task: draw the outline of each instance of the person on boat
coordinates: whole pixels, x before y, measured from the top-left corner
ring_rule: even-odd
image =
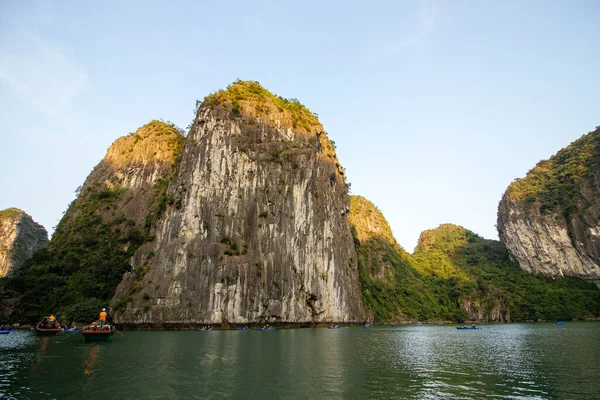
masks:
[[[471,327],[471,328],[475,328],[476,327],[474,322],[473,324],[472,322]]]
[[[103,308],[99,315],[99,318],[100,330],[103,330],[106,322],[107,316],[106,309]]]
[[[462,328],[467,328],[467,325],[465,324],[463,324]]]
[[[48,326],[50,329],[54,329],[55,327],[56,320],[54,316],[54,315],[51,314],[48,318]]]

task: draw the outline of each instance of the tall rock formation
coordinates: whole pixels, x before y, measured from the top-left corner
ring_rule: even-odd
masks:
[[[382,213],[372,202],[361,196],[355,195],[351,197],[349,218],[359,260],[359,267],[365,269],[364,273],[368,273],[370,279],[379,280],[393,279],[395,267],[394,261],[403,261],[408,262],[409,255],[397,242],[394,237],[390,226]]]
[[[295,100],[288,100],[272,95],[257,83],[237,81],[225,90],[208,96],[200,106],[183,150],[177,173],[167,187],[168,204],[163,216],[153,225],[156,235],[153,241],[140,247],[133,257],[132,272],[126,273],[111,304],[120,323],[158,325],[208,323],[294,323],[357,322],[363,320],[364,312],[360,295],[355,251],[347,216],[349,208],[348,188],[332,142],[327,137],[316,116]]]
[[[17,293],[20,300],[12,312],[21,321],[35,322],[41,316],[50,312],[66,318],[78,315],[86,308],[91,319],[97,312],[99,307],[108,303],[124,273],[130,269],[130,261],[136,249],[144,243],[153,239],[150,229],[154,220],[160,218],[168,203],[166,192],[169,179],[175,172],[176,159],[184,138],[172,125],[158,121],[152,121],[136,131],[115,141],[111,146],[102,160],[94,169],[77,192],[77,197],[71,204],[59,224],[48,246],[36,252],[14,275],[4,286],[10,297]]]
[[[22,210],[15,208],[10,208],[0,212],[0,278],[10,273],[21,266],[25,260],[29,258],[39,248],[46,246],[48,239],[48,234],[44,227],[34,222],[32,218]]]
[[[600,291],[592,284],[576,278],[555,279],[531,274],[521,269],[516,262],[511,261],[506,247],[499,241],[487,240],[460,226],[447,224],[422,232],[418,243],[412,255],[406,253],[395,241],[388,224],[381,212],[369,201],[359,196],[352,196],[350,218],[354,235],[359,267],[359,274],[365,306],[376,321],[472,321],[505,322],[516,321],[597,318],[600,314]]]
[[[560,151],[549,159],[539,162],[524,178],[515,180],[507,189],[500,203],[498,211],[498,229],[500,238],[512,255],[525,270],[555,277],[573,276],[593,281],[600,286],[600,126]]]
[[[362,294],[365,305],[370,314],[370,318],[378,322],[394,320],[423,320],[428,319],[422,311],[424,304],[435,301],[427,291],[427,284],[419,272],[413,267],[409,254],[396,242],[389,224],[381,212],[372,202],[361,196],[352,196],[349,219],[351,224],[357,253]]]

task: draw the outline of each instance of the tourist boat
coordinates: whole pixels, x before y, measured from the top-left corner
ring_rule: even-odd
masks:
[[[476,327],[456,327],[456,329],[461,330],[479,330],[482,328]]]
[[[83,335],[86,342],[108,341],[114,332],[114,327],[107,325],[110,329],[96,329],[93,327],[85,327],[81,332]]]
[[[36,328],[35,327],[34,332],[37,336],[53,336],[57,334],[63,330],[59,328]]]

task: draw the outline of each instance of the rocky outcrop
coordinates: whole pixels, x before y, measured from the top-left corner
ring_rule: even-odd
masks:
[[[512,257],[518,261],[521,267],[527,271],[556,277],[573,276],[593,281],[600,286],[600,129],[597,128],[547,160],[540,162],[522,179],[518,179],[509,186],[500,203],[498,211],[498,230],[501,241],[506,245]]]
[[[0,212],[0,277],[6,276],[19,267],[39,248],[46,246],[48,239],[48,234],[44,227],[38,224],[27,214],[21,210],[14,208],[10,208]]]
[[[22,322],[37,322],[42,314],[62,312],[59,316],[64,318],[93,304],[107,304],[125,272],[130,269],[130,261],[136,249],[153,238],[151,228],[153,221],[159,219],[167,205],[166,190],[169,179],[174,173],[176,162],[184,137],[170,124],[158,121],[152,121],[136,131],[115,141],[102,160],[94,169],[77,192],[77,197],[69,206],[46,248],[39,250],[0,287],[0,298],[10,302],[12,311],[5,318]],[[90,319],[98,311],[91,310]]]
[[[78,192],[78,197],[70,206],[57,228],[57,234],[66,233],[74,220],[89,208],[105,220],[124,219],[132,221],[135,226],[141,229],[145,227],[146,219],[156,217],[151,214],[163,194],[176,166],[176,158],[180,154],[184,137],[172,124],[154,120],[128,135],[119,138],[111,145],[102,161],[96,166]],[[110,203],[97,208],[100,202]]]
[[[512,322],[511,307],[515,307],[519,293],[511,293],[505,288],[510,279],[506,278],[519,272],[523,274],[514,263],[510,262],[506,249],[499,241],[487,240],[460,226],[452,224],[443,224],[434,229],[423,231],[413,254],[413,262],[416,268],[434,282],[434,291],[439,292],[437,286],[441,279],[446,279],[453,287],[446,296],[450,298],[455,297],[463,319],[473,321]]]
[[[298,102],[276,97],[254,82],[236,82],[226,90],[207,97],[198,109],[196,119],[184,144],[181,161],[167,191],[168,204],[163,216],[152,226],[156,235],[153,241],[140,247],[133,257],[131,272],[126,273],[111,304],[116,320],[124,324],[175,325],[179,324],[278,323],[313,324],[331,322],[358,322],[365,319],[358,279],[356,256],[347,215],[349,208],[348,188],[332,142],[328,138],[317,118]]]
[[[364,304],[369,314],[369,319],[377,322],[394,321],[408,321],[423,320],[421,311],[422,305],[432,300],[424,288],[425,283],[420,275],[411,264],[410,255],[396,242],[389,224],[381,212],[372,202],[361,196],[352,196],[349,218],[352,228],[358,261],[360,281]]]
[[[91,298],[108,299],[112,296],[125,271],[130,270],[130,260],[137,248],[153,239],[151,228],[153,222],[161,217],[169,202],[166,191],[170,179],[174,176],[178,157],[185,137],[171,124],[154,120],[128,135],[118,139],[111,145],[102,161],[96,166],[78,191],[78,195],[59,224],[48,247],[49,257],[65,269],[64,274],[78,276],[81,284],[69,283],[65,296],[81,301]]]
[[[504,302],[493,297],[493,295],[498,293],[490,293],[486,299],[483,302],[478,300],[473,301],[471,298],[463,298],[460,300],[462,309],[466,312],[466,320],[484,322],[512,322],[511,309]],[[491,306],[486,306],[487,304],[491,304]]]
[[[356,246],[359,259],[359,265],[362,266],[369,275],[371,279],[382,280],[388,280],[393,279],[394,273],[394,267],[392,260],[396,258],[407,260],[409,255],[405,251],[397,242],[387,221],[381,212],[372,202],[361,196],[351,196],[351,203],[349,217]]]

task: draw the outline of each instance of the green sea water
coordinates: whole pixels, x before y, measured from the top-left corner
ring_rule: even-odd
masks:
[[[461,331],[452,326],[376,326],[370,329],[356,327],[331,330],[325,328],[280,330],[268,332],[251,331],[175,332],[123,332],[123,336],[116,335],[107,343],[84,343],[80,334],[52,337],[36,337],[26,330],[0,336],[0,399],[190,399],[223,398],[258,399],[473,399],[492,398],[521,399],[600,399],[600,322],[566,322],[563,327],[548,323],[526,324],[482,325],[480,331]]]

